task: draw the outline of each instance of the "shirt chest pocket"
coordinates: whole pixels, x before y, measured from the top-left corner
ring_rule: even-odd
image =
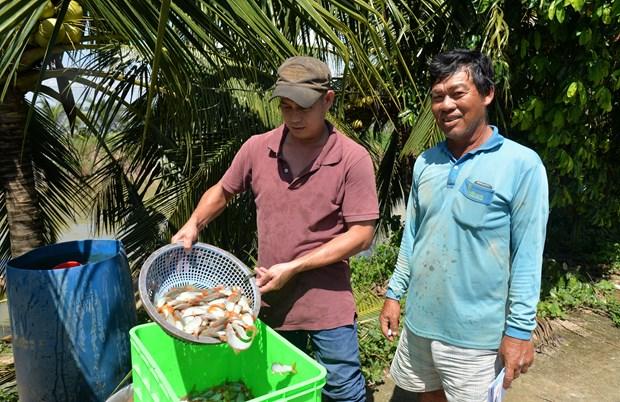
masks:
[[[495,193],[492,187],[484,183],[473,181],[468,178],[464,180],[455,197],[452,207],[452,212],[455,220],[462,225],[473,228],[481,227],[485,221],[485,217],[489,210],[489,206],[493,199]]]

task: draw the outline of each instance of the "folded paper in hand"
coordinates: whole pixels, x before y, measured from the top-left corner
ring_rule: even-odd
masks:
[[[488,397],[487,402],[499,402],[503,401],[506,391],[503,387],[503,382],[505,374],[505,368],[503,368],[494,380],[488,387]]]

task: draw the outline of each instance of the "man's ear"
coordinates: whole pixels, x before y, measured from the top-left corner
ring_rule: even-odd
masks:
[[[335,92],[331,89],[327,91],[323,98],[325,103],[325,104],[328,108],[332,106],[335,99]]]
[[[494,92],[495,88],[496,87],[492,86],[491,87],[488,94],[483,97],[483,102],[485,106],[488,106],[493,101],[494,97]]]

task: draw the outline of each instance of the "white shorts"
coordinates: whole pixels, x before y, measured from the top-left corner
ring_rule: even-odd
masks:
[[[417,336],[405,328],[401,334],[399,342],[391,367],[390,372],[395,382],[400,388],[412,392],[428,392],[443,389],[449,402],[482,402],[487,400],[487,388],[501,369],[501,364],[497,350],[486,350],[463,348],[437,341]]]

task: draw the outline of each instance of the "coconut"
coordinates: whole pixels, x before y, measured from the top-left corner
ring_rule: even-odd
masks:
[[[48,0],[43,11],[39,17],[39,20],[46,19],[54,16],[55,12],[55,8],[52,2],[53,1]]]
[[[76,1],[71,0],[69,4],[64,20],[66,22],[74,21],[78,21],[82,19],[83,17],[83,9],[81,5]]]
[[[47,18],[49,19],[42,20],[39,24],[37,32],[35,34],[34,40],[39,46],[43,48],[47,47],[47,45],[52,35],[56,22],[56,18]],[[65,36],[65,29],[63,25],[61,25],[55,43],[59,43]]]
[[[83,33],[82,28],[74,24],[64,23],[63,26],[65,30],[65,34],[62,41],[63,43],[70,44],[74,45],[80,42]]]

